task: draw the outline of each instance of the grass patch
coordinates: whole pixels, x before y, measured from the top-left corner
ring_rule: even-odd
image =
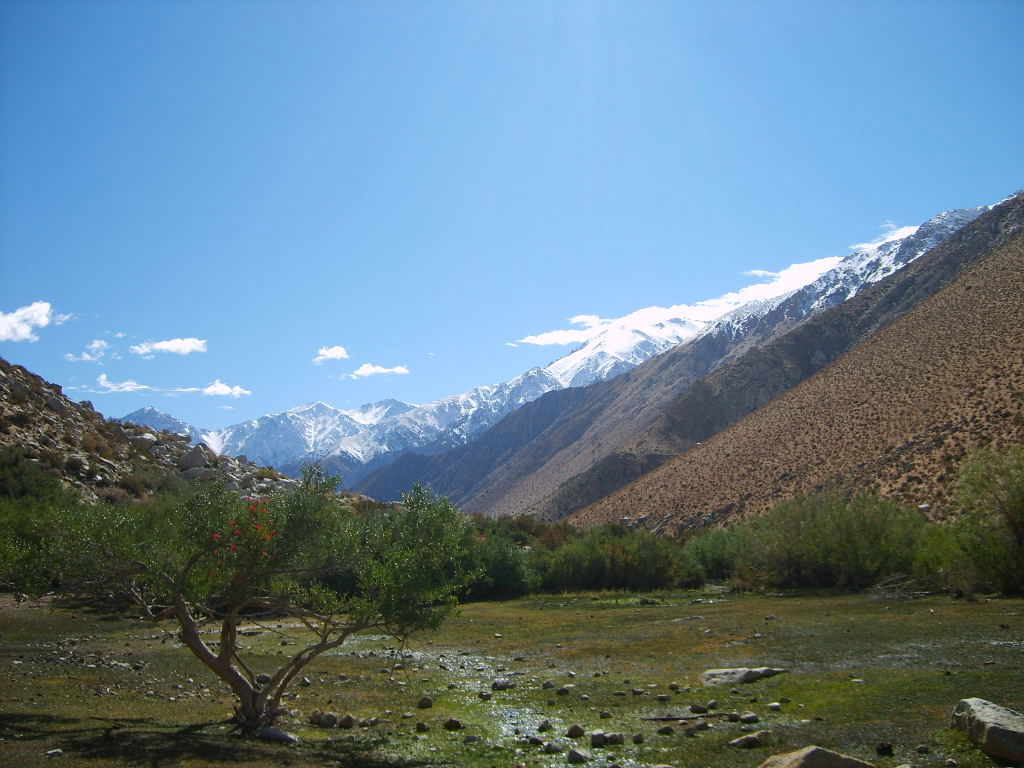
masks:
[[[943,766],[952,757],[964,768],[994,765],[947,729],[949,714],[959,698],[977,696],[1024,710],[1024,600],[958,601],[943,596],[894,603],[864,596],[770,597],[678,592],[643,600],[622,594],[529,597],[513,601],[469,604],[440,630],[419,636],[407,648],[394,648],[385,637],[360,637],[306,669],[312,685],[294,687],[286,703],[297,715],[282,725],[303,739],[296,747],[240,739],[225,720],[231,714],[231,696],[163,627],[74,608],[0,598],[0,754],[5,765],[54,765],[45,752],[62,749],[61,765],[250,766],[562,766],[570,744],[590,749],[586,738],[566,737],[569,724],[625,734],[626,744],[592,749],[593,765],[756,766],[771,754],[815,743],[866,759],[883,768]],[[716,698],[714,713],[753,712],[776,737],[774,746],[746,751],[724,746],[742,731],[723,717],[711,717],[711,728],[689,738],[677,723],[673,735],[658,735],[659,717],[688,716],[690,704],[705,704]],[[292,626],[272,624],[249,628],[242,640],[268,669],[301,638]],[[786,668],[788,673],[739,687],[699,688],[699,673],[713,667],[769,665]],[[316,728],[307,722],[314,708],[373,722],[347,730]],[[563,746],[561,754],[547,755],[526,740],[535,735]],[[895,744],[894,757],[878,758],[873,747],[882,740]],[[515,682],[515,688],[492,692],[490,684],[501,677]],[[448,717],[462,721],[461,731],[444,730]],[[434,707],[418,710],[417,700],[431,695]],[[544,719],[554,724],[549,733],[536,732]]]

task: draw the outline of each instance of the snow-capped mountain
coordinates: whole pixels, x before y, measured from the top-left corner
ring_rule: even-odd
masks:
[[[700,330],[697,335],[726,332],[729,337],[738,338],[763,317],[777,308],[785,306],[792,319],[797,320],[827,309],[851,298],[861,290],[886,278],[944,241],[954,233],[995,206],[991,205],[943,212],[920,225],[900,228],[879,241],[861,246],[844,258],[833,268],[799,289],[768,299],[749,302],[729,312]],[[797,301],[789,301],[794,297],[798,297]]]
[[[319,401],[218,430],[201,433],[201,439],[221,454],[245,455],[254,462],[293,469],[311,461],[337,460],[345,466],[346,481],[354,485],[370,470],[387,464],[408,450],[433,453],[470,442],[514,410],[552,390],[584,386],[616,376],[686,340],[715,331],[737,338],[769,313],[781,307],[796,320],[834,306],[906,265],[991,208],[985,206],[941,213],[918,227],[906,227],[877,242],[864,245],[804,286],[772,298],[746,302],[716,302],[714,311],[702,305],[642,309],[618,319],[598,321],[587,341],[563,357],[500,384],[476,387],[466,392],[419,406],[388,400],[345,411]],[[124,418],[154,427],[156,410],[143,409]],[[175,430],[195,437],[200,433],[178,421]]]
[[[155,408],[147,406],[130,413],[123,417],[114,420],[120,422],[129,422],[159,430],[177,434],[187,435],[194,442],[202,441],[202,431],[187,423]]]

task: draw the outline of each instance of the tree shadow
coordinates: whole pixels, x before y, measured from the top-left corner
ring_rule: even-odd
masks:
[[[291,766],[330,763],[342,768],[426,768],[440,763],[398,757],[385,753],[388,744],[386,738],[352,740],[337,739],[288,745],[241,737],[237,734],[213,729],[223,727],[224,721],[194,723],[186,725],[160,725],[149,718],[81,719],[33,713],[0,713],[0,737],[23,740],[57,739],[64,752],[78,757],[111,764],[147,766],[151,768],[165,768],[196,760],[211,764],[221,763],[228,765],[243,762],[280,766]]]

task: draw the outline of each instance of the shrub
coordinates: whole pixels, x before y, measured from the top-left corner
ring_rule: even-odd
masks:
[[[934,584],[969,595],[979,591],[998,591],[1008,594],[1024,594],[1024,446],[1017,446],[1005,451],[979,451],[961,467],[957,500],[962,513],[956,520],[931,532],[919,558],[918,571],[932,580]]]
[[[838,491],[829,490],[781,503],[764,516],[750,525],[752,541],[745,552],[753,578],[764,586],[822,588],[854,591],[866,588],[890,576],[911,573],[927,522],[917,511],[903,508],[896,502],[871,493],[861,493],[850,497]]]

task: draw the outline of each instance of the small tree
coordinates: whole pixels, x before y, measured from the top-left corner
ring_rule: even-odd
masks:
[[[333,493],[337,481],[315,467],[307,470],[298,489],[270,499],[242,498],[219,486],[196,487],[169,510],[158,504],[74,506],[52,516],[38,545],[45,547],[62,590],[94,595],[120,595],[137,604],[148,619],[177,621],[179,637],[192,653],[234,692],[237,724],[247,734],[273,723],[282,711],[280,701],[290,682],[316,657],[341,645],[351,634],[372,628],[403,639],[412,631],[437,626],[454,606],[456,593],[464,584],[464,521],[453,505],[416,486],[401,506],[363,515],[341,504]],[[274,670],[258,671],[240,652],[237,640],[241,623],[261,616],[290,617],[311,635],[308,643]],[[201,629],[210,623],[220,625],[216,640],[204,638]]]

